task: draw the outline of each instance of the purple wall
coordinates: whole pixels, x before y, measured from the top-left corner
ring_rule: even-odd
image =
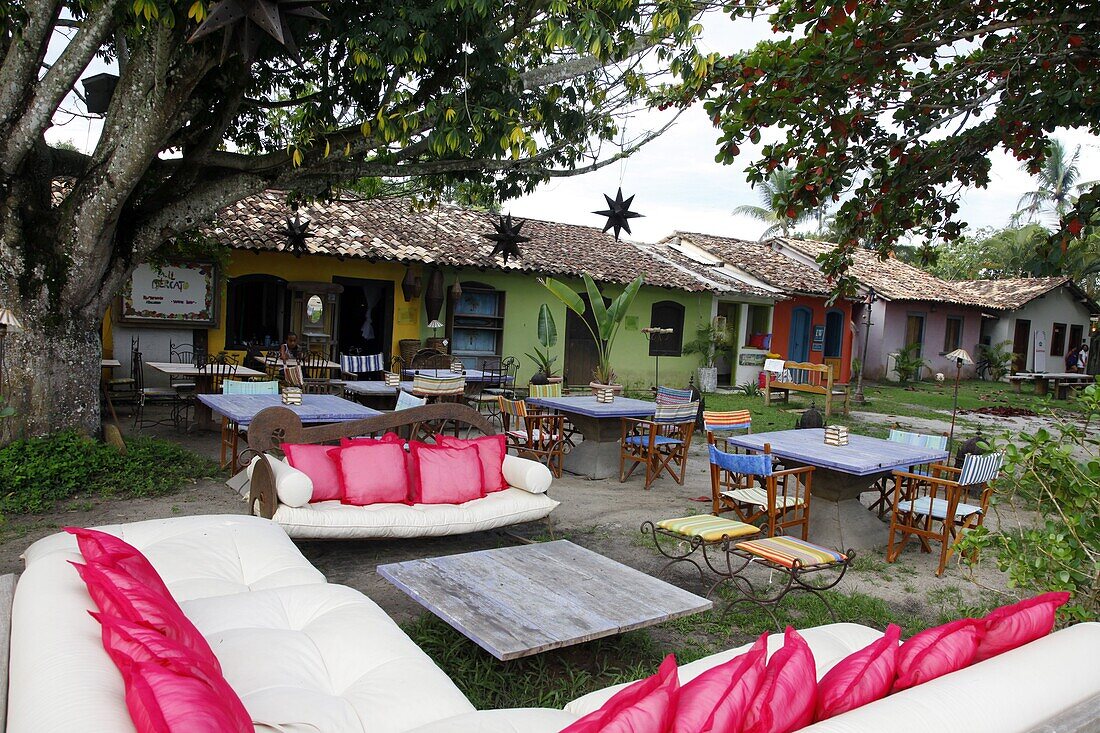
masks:
[[[905,346],[907,319],[910,314],[924,316],[924,330],[921,355],[929,365],[923,376],[927,379],[939,371],[950,377],[954,376],[955,364],[942,357],[947,320],[950,315],[963,318],[961,346],[975,358],[980,337],[981,315],[980,309],[917,301],[877,301],[872,308],[872,324],[867,353],[867,378],[885,379],[889,354],[897,352]],[[861,317],[858,323],[856,356],[862,353],[862,339],[865,327]],[[962,378],[973,376],[973,366],[963,366]]]

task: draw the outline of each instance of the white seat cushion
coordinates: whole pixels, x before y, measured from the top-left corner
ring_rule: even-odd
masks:
[[[344,586],[327,584],[290,587],[188,601],[181,607],[211,644],[228,682],[239,695],[259,729],[285,733],[398,733],[446,718],[473,712],[474,708],[454,684],[376,604],[360,592]]]
[[[947,517],[948,503],[943,499],[935,499],[930,501],[927,496],[911,501],[898,502],[898,510],[902,512],[911,512],[921,515],[928,515],[937,520],[943,520]],[[955,519],[961,519],[974,514],[981,514],[981,507],[960,502],[956,508]]]
[[[364,506],[343,505],[338,501],[312,503],[298,508],[280,505],[272,518],[292,537],[337,539],[366,538],[404,538],[447,535],[482,531],[544,518],[559,504],[544,494],[533,494],[517,488],[509,488],[460,505],[444,504],[379,504]]]
[[[723,496],[738,502],[755,505],[762,507],[767,508],[768,504],[768,492],[757,487],[751,488],[722,492]],[[785,508],[795,507],[802,503],[801,499],[793,496],[789,496],[785,497],[777,495],[776,500],[777,505],[781,505]]]

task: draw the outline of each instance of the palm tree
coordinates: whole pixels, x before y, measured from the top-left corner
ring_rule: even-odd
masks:
[[[1048,143],[1045,160],[1037,175],[1039,186],[1037,190],[1026,193],[1021,197],[1017,205],[1017,211],[1012,216],[1010,222],[1016,226],[1022,221],[1031,222],[1043,214],[1052,214],[1055,218],[1055,224],[1062,218],[1075,199],[1076,192],[1081,188],[1090,186],[1096,182],[1079,183],[1080,171],[1078,165],[1080,146],[1077,146],[1072,155],[1067,157],[1067,153],[1061,142],[1053,138]],[[1021,169],[1028,170],[1025,164]]]
[[[788,236],[791,230],[801,224],[811,220],[817,220],[819,229],[823,229],[825,207],[803,212],[793,219],[786,215],[787,206],[784,202],[788,200],[792,185],[793,171],[783,168],[777,168],[764,179],[759,188],[761,206],[749,205],[742,205],[735,208],[732,213],[736,215],[744,215],[771,225],[759,236],[762,241],[779,233],[784,237]]]

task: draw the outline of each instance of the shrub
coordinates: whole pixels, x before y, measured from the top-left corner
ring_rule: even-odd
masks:
[[[173,491],[186,481],[214,475],[217,468],[215,463],[170,442],[148,438],[136,438],[129,441],[126,456],[107,445],[70,432],[62,432],[46,437],[15,441],[0,449],[0,514],[21,514],[48,512],[55,508],[57,502],[78,494],[92,494],[128,497],[153,496]]]
[[[901,383],[907,383],[911,380],[920,381],[923,371],[927,366],[927,361],[919,356],[921,344],[915,343],[899,350],[895,362],[895,369]]]

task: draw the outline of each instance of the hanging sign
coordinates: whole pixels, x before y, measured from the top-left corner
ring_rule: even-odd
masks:
[[[175,262],[161,265],[143,264],[138,266],[125,286],[117,304],[116,319],[122,323],[173,326],[182,324],[204,326],[217,326],[217,274],[214,262]]]

